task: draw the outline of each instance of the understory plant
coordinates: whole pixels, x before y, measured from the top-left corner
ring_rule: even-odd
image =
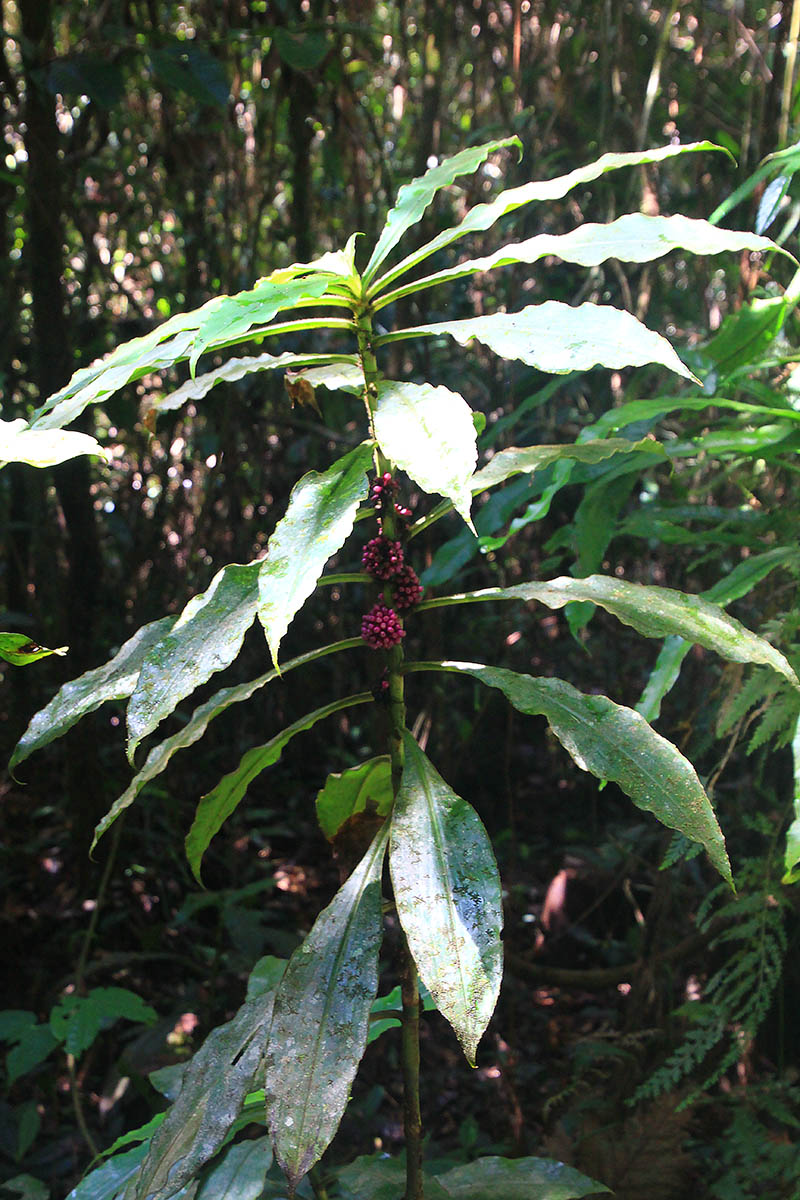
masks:
[[[78,1185],[76,1197],[164,1200],[173,1195],[280,1196],[284,1185],[265,1178],[273,1156],[286,1175],[290,1195],[308,1193],[305,1179],[335,1136],[367,1041],[373,1034],[383,922],[390,911],[399,923],[406,1161],[363,1158],[313,1188],[353,1200],[404,1198],[578,1197],[607,1189],[564,1166],[538,1159],[487,1158],[437,1174],[424,1173],[419,1094],[420,990],[449,1022],[471,1065],[495,1007],[502,978],[502,891],[490,840],[477,811],[453,791],[412,735],[403,691],[408,674],[431,673],[476,681],[503,694],[519,713],[542,716],[579,768],[618,785],[636,805],[702,847],[726,883],[734,882],[722,831],[695,769],[640,713],[553,676],[536,677],[478,661],[411,659],[404,651],[407,626],[424,641],[426,612],[463,605],[537,602],[555,610],[577,602],[598,605],[648,638],[682,637],[738,663],[755,663],[800,688],[791,666],[779,651],[704,598],[596,574],[528,582],[451,595],[423,593],[414,539],[454,510],[474,537],[472,499],[549,466],[666,457],[659,440],[601,436],[568,444],[503,448],[478,467],[483,418],[452,388],[384,375],[383,347],[405,339],[451,339],[467,350],[476,340],[498,355],[552,373],[656,364],[689,381],[696,378],[668,341],[623,310],[597,304],[535,303],[519,310],[391,329],[382,324],[401,299],[510,264],[534,264],[552,256],[588,268],[609,259],[644,263],[677,248],[703,254],[776,250],[770,239],[683,217],[628,214],[605,225],[587,223],[562,236],[542,234],[504,245],[488,256],[455,263],[448,248],[528,205],[556,200],[610,171],[715,149],[709,142],[607,156],[559,178],[506,189],[468,210],[461,222],[398,260],[394,250],[442,189],[484,168],[490,156],[519,146],[509,138],[466,149],[403,187],[368,258],[355,233],[343,249],[273,272],[247,292],[215,299],[166,323],[79,372],[34,415],[31,431],[57,430],[131,382],[189,362],[189,380],[153,401],[154,415],[203,398],[217,384],[263,371],[284,370],[293,401],[315,405],[317,388],[352,396],[348,419],[361,421],[361,442],[323,470],[300,477],[260,561],[225,565],[180,614],[144,625],[109,662],[68,684],[31,722],[13,754],[12,770],[105,701],[127,699],[127,751],[134,777],[96,828],[95,843],[179,751],[195,744],[219,715],[244,702],[268,708],[271,684],[329,654],[352,654],[362,688],[310,710],[246,754],[200,801],[185,843],[189,864],[199,882],[204,852],[260,773],[277,762],[289,741],[336,712],[370,705],[386,739],[380,755],[325,780],[321,763],[318,815],[327,838],[346,847],[350,874],[287,964],[263,959],[251,977],[247,1000],[232,1021],[214,1031],[186,1068],[172,1106],[145,1129],[121,1139],[116,1153]],[[282,660],[281,643],[295,615],[316,590],[334,585],[371,588],[371,598],[352,636]],[[186,715],[177,731],[158,740],[159,728],[202,684],[234,661],[254,620],[262,624],[272,665],[250,682],[224,688]],[[199,359],[239,345],[305,333],[313,337],[316,350],[219,358],[198,375]],[[239,1129],[266,1120],[269,1137],[236,1142]],[[360,559],[361,571],[325,570],[331,557]],[[438,253],[438,269],[422,275],[421,266]]]

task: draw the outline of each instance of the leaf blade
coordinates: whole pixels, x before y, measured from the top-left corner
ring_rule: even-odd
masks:
[[[475,810],[448,787],[407,731],[404,736],[405,766],[392,817],[390,869],[398,914],[421,977],[440,1011],[453,1026],[469,1062],[474,1065],[476,1048],[495,1007],[502,976],[502,911],[500,881],[489,838]]]

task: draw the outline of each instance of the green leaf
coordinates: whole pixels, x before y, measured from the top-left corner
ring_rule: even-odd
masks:
[[[470,484],[473,494],[493,487],[511,477],[520,473],[531,474],[560,459],[572,460],[590,464],[596,464],[618,454],[648,453],[661,458],[667,457],[664,447],[651,437],[634,442],[623,438],[611,438],[561,445],[545,445],[525,447],[510,447],[496,453],[485,466],[474,475]]]
[[[34,1013],[27,1010],[1,1010],[0,1015],[0,1041],[11,1042],[18,1042],[27,1029],[37,1025],[37,1019]]]
[[[800,871],[797,867],[800,863],[800,721],[798,721],[792,739],[791,745],[793,769],[793,804],[794,818],[787,831],[784,855],[784,865],[785,871],[782,880],[783,884],[794,884],[800,881]]]
[[[792,171],[800,168],[800,141],[766,157],[753,174],[716,208],[709,219],[712,223],[716,224],[744,199],[752,193],[764,179],[781,171]]]
[[[272,1152],[268,1138],[264,1137],[249,1140],[230,1146],[219,1163],[214,1166],[204,1178],[197,1193],[196,1200],[219,1200],[223,1197],[227,1200],[258,1200],[264,1186],[266,1174],[272,1161]]]
[[[584,303],[575,308],[554,300],[528,306],[517,313],[497,313],[486,316],[434,323],[398,331],[375,339],[378,345],[411,337],[448,335],[465,347],[475,338],[501,357],[519,360],[544,372],[558,374],[587,370],[595,366],[618,368],[657,363],[686,378],[699,382],[678,356],[668,341],[645,326],[630,313],[609,306]]]
[[[304,299],[322,297],[328,285],[327,277],[321,276],[283,282],[263,279],[251,290],[231,296],[218,296],[193,312],[176,315],[147,334],[121,345],[105,358],[76,372],[65,387],[50,397],[36,413],[35,426],[38,430],[57,428],[72,421],[90,404],[104,401],[127,383],[148,373],[166,369],[189,358],[192,375],[198,358],[203,352],[221,348],[239,341],[256,326],[266,325],[278,312],[294,307]]]
[[[494,1011],[502,976],[502,910],[500,881],[490,841],[476,811],[448,787],[408,732],[404,735],[405,767],[391,822],[390,870],[398,915],[422,979],[439,1009],[453,1027],[469,1062],[474,1065],[478,1043]]]
[[[165,1200],[196,1175],[205,1162],[209,1161],[222,1145],[247,1096],[257,1085],[264,1048],[272,1020],[274,997],[282,966],[277,961],[272,986],[247,999],[232,1020],[214,1029],[187,1066],[179,1095],[149,1145],[146,1158],[126,1194],[126,1200]]]
[[[706,221],[678,215],[666,217],[634,213],[624,215],[607,224],[585,223],[569,233],[561,235],[539,234],[524,241],[505,245],[490,255],[466,261],[409,284],[383,297],[376,306],[377,310],[403,296],[443,283],[515,263],[533,264],[550,255],[566,262],[591,268],[610,259],[638,263],[652,261],[680,248],[699,255],[714,255],[725,252],[756,251],[774,251],[779,249],[771,239],[746,232],[722,230]]]
[[[264,628],[273,660],[277,668],[280,643],[292,619],[316,588],[317,580],[327,560],[340,549],[352,530],[358,505],[367,495],[366,473],[372,461],[372,445],[366,441],[338,460],[324,473],[309,471],[292,489],[286,514],[278,523],[269,541],[267,558],[261,563],[258,584],[258,616]]]
[[[174,753],[195,743],[203,736],[210,722],[234,704],[246,701],[256,692],[279,676],[277,670],[271,670],[251,681],[221,690],[194,711],[191,717],[179,731],[150,750],[142,768],[134,777],[125,791],[116,801],[95,828],[91,850],[114,821],[135,799],[145,785],[164,771]],[[363,646],[363,640],[359,637],[334,643],[296,657],[283,665],[281,674],[332,653]]]
[[[6,1083],[9,1088],[21,1076],[32,1070],[47,1058],[58,1044],[48,1025],[38,1024],[30,1026],[21,1032],[16,1044],[8,1053],[6,1059]]]
[[[477,460],[476,430],[472,420],[472,412],[463,397],[443,386],[385,381],[379,383],[374,422],[376,438],[387,457],[410,476],[425,492],[442,494],[448,498],[469,527],[473,528],[470,514],[471,500],[470,482]]]
[[[321,830],[328,840],[332,840],[349,818],[358,813],[368,811],[385,817],[391,809],[393,800],[390,761],[388,756],[382,755],[363,762],[341,773],[330,774],[316,798],[316,811]]]
[[[345,708],[372,701],[372,693],[366,692],[335,701],[316,710],[296,721],[263,745],[249,750],[242,758],[237,768],[222,779],[211,792],[201,798],[185,844],[187,857],[194,876],[201,883],[200,870],[203,855],[211,840],[242,800],[250,784],[264,769],[278,761],[284,748],[295,735],[308,729],[325,717]]]
[[[574,1168],[557,1161],[539,1158],[508,1159],[495,1156],[488,1156],[454,1168],[437,1177],[437,1181],[453,1200],[515,1200],[566,1200],[573,1200],[610,1191],[606,1186],[590,1179]]]
[[[487,231],[499,218],[532,202],[545,202],[560,199],[577,186],[590,182],[608,172],[625,167],[663,161],[674,156],[697,151],[726,151],[710,142],[704,141],[685,145],[672,145],[654,149],[622,154],[611,153],[603,155],[594,162],[555,179],[531,182],[502,192],[489,202],[477,205],[470,210],[458,226],[445,230],[424,246],[412,253],[373,285],[370,294],[375,295],[384,290],[390,283],[434,253],[470,233]]]
[[[405,1194],[406,1171],[404,1154],[393,1157],[382,1155],[361,1156],[337,1172],[337,1179],[340,1189],[344,1188],[344,1200],[397,1200]],[[424,1181],[425,1200],[448,1200],[449,1194],[443,1190],[437,1178],[425,1174]],[[495,1200],[505,1200],[501,1196]]]
[[[67,1200],[114,1200],[122,1195],[125,1185],[136,1179],[149,1149],[149,1143],[146,1142],[123,1154],[117,1155],[109,1159],[96,1169],[89,1172],[68,1195]]]
[[[158,1020],[158,1014],[136,994],[123,987],[93,988],[85,997],[75,993],[62,995],[50,1013],[50,1030],[56,1038],[64,1043],[66,1051],[78,1058],[92,1044],[99,1033],[120,1019],[150,1024]]]
[[[399,1013],[402,1007],[402,987],[398,984],[391,992],[384,996],[377,998],[371,1006],[369,1030],[367,1040],[368,1045],[379,1038],[384,1033],[393,1028],[399,1028],[403,1025],[399,1016],[394,1014]],[[424,984],[420,983],[419,989],[421,1008],[423,1012],[436,1011],[436,1005]],[[385,1017],[380,1017],[385,1011],[392,1014]]]
[[[22,462],[39,468],[55,465],[83,454],[95,455],[110,462],[110,452],[89,435],[74,431],[31,429],[23,418],[7,422],[0,419],[0,468],[9,462]]]
[[[395,205],[389,212],[383,229],[363,275],[364,283],[370,283],[378,268],[407,230],[418,222],[438,191],[454,182],[458,177],[474,173],[490,154],[505,147],[516,146],[521,152],[521,142],[514,136],[490,142],[480,146],[467,148],[427,170],[425,174],[402,186],[399,191]]]
[[[52,649],[46,648],[33,641],[25,634],[2,632],[0,636],[0,658],[16,666],[26,666],[45,657],[53,655],[64,656],[69,648],[63,647]]]
[[[329,49],[329,43],[324,33],[313,31],[296,33],[277,26],[272,35],[280,57],[288,66],[297,71],[313,70],[321,64]]]
[[[258,595],[258,577],[262,564],[254,562],[246,565],[230,564],[216,574],[207,590],[189,601],[170,631],[149,652],[143,663],[127,709],[128,741],[128,759],[132,761],[137,746],[184,698],[209,679],[212,674],[227,667],[238,656],[245,634],[255,619]]]
[[[793,277],[783,295],[754,299],[734,313],[729,313],[724,319],[717,333],[695,353],[700,370],[709,372],[704,384],[707,394],[711,393],[738,371],[752,369],[752,365],[777,337],[800,298],[800,270]]]
[[[555,610],[573,601],[590,601],[604,608],[623,623],[633,627],[644,636],[659,638],[677,634],[686,640],[704,647],[731,661],[769,665],[798,689],[800,683],[787,659],[765,640],[747,629],[718,606],[702,598],[671,589],[637,584],[606,576],[592,575],[582,579],[563,577],[540,583],[527,583],[500,589],[488,589],[425,602],[419,608],[497,599],[538,601]]]
[[[388,829],[380,830],[362,861],[317,920],[305,941],[293,954],[277,994],[266,1060],[267,1116],[276,1156],[293,1189],[325,1150],[336,1132],[349,1098],[350,1087],[366,1047],[369,1013],[376,994],[378,979],[378,953],[382,934],[381,879]]]
[[[285,353],[275,356],[267,354],[232,358],[200,376],[195,377],[164,397],[155,401],[153,406],[158,413],[179,409],[186,401],[204,398],[213,387],[220,383],[229,383],[262,371],[330,364],[332,362],[357,365],[357,359],[347,355],[332,355]]]
[[[484,665],[448,661],[437,664],[409,664],[409,670],[437,669],[469,675],[503,692],[515,709],[529,715],[544,715],[556,736],[580,768],[603,780],[615,781],[640,809],[652,812],[658,820],[704,846],[712,863],[727,882],[733,882],[723,836],[710,803],[692,765],[682,756],[675,746],[655,732],[636,711],[617,705],[605,696],[583,694],[563,680],[534,677]]]
[[[93,669],[63,686],[47,706],[33,717],[13,753],[10,764],[11,771],[31,754],[63,735],[84,716],[98,708],[107,701],[127,698],[133,692],[144,660],[152,648],[159,643],[176,620],[172,617],[166,617],[142,626],[107,664]]]
[[[11,1193],[23,1200],[49,1200],[50,1190],[47,1185],[37,1178],[28,1174],[20,1174],[5,1181],[2,1186],[4,1191]]]
[[[156,49],[150,47],[148,54],[161,85],[166,84],[168,89],[186,94],[203,106],[225,107],[229,97],[230,85],[221,62],[199,46],[187,40],[171,39],[168,43]]]

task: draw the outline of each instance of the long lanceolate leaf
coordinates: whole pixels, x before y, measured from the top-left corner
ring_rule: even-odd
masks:
[[[293,617],[315,589],[317,580],[327,560],[339,550],[352,530],[358,505],[367,495],[366,473],[372,460],[372,447],[366,441],[338,460],[324,474],[312,471],[303,476],[292,490],[286,514],[278,524],[269,541],[267,557],[261,564],[258,585],[258,616],[264,628],[273,660],[277,666],[280,643]]]
[[[594,162],[555,179],[531,182],[502,192],[491,201],[472,208],[458,226],[445,230],[430,242],[404,259],[371,286],[370,295],[376,295],[383,291],[389,284],[437,251],[470,233],[488,230],[501,217],[529,203],[559,199],[581,184],[590,182],[608,172],[628,166],[660,162],[674,156],[697,151],[718,151],[723,149],[707,141],[683,145],[672,145],[655,149],[623,154],[608,153]]]
[[[276,987],[280,978],[282,965],[275,959],[271,976],[248,989],[248,997],[233,1019],[215,1029],[190,1061],[184,1074],[179,1095],[152,1139],[145,1162],[126,1190],[125,1200],[167,1200],[207,1162],[223,1144],[231,1125],[243,1107],[247,1094],[254,1089],[272,1019]]]
[[[190,399],[201,399],[219,383],[233,382],[260,372],[289,368],[297,370],[303,367],[317,367],[335,362],[355,366],[357,361],[353,355],[332,355],[285,353],[278,355],[266,354],[232,358],[202,375],[190,380],[154,404],[157,411],[162,412],[177,409]]]
[[[513,145],[521,149],[519,139],[514,136],[466,149],[432,167],[423,175],[400,188],[395,206],[389,212],[382,232],[363,275],[364,280],[368,283],[373,277],[378,268],[406,231],[419,221],[426,209],[440,189],[453,183],[458,177],[474,173],[492,152]]]
[[[322,297],[328,285],[327,277],[320,276],[281,282],[262,280],[251,290],[232,296],[216,297],[194,312],[176,315],[146,335],[123,344],[105,358],[77,372],[65,387],[49,398],[36,414],[36,428],[54,428],[70,423],[89,404],[103,401],[130,381],[150,372],[166,369],[184,360],[189,360],[192,373],[201,353],[234,344],[255,327],[267,324],[277,313],[294,307],[304,299]],[[331,318],[325,324],[340,325]]]
[[[408,284],[384,296],[375,304],[376,311],[401,297],[439,284],[511,264],[533,264],[548,256],[558,257],[563,261],[590,268],[612,258],[625,262],[643,263],[657,259],[676,249],[685,249],[692,253],[710,255],[726,252],[780,250],[770,239],[747,232],[722,230],[706,221],[678,215],[663,217],[635,213],[622,216],[607,224],[585,223],[569,233],[561,235],[540,234],[521,242],[508,244],[488,256],[464,262]]]
[[[31,754],[63,735],[84,716],[95,710],[107,701],[127,698],[134,690],[143,662],[154,646],[160,643],[175,623],[175,617],[165,617],[143,626],[128,640],[108,663],[87,672],[78,678],[65,684],[47,706],[34,716],[15,749],[10,764],[11,771]]]
[[[488,835],[475,810],[449,788],[408,733],[405,734],[405,766],[392,818],[390,869],[398,914],[421,977],[439,1009],[452,1025],[470,1063],[474,1064],[477,1045],[494,1010],[502,976],[502,912],[500,880]]]
[[[169,633],[153,647],[144,662],[128,706],[128,758],[132,761],[136,747],[184,698],[209,679],[212,674],[227,667],[237,656],[245,634],[254,621],[257,607],[259,561],[246,565],[230,564],[217,573],[207,591],[193,598],[185,608]]]
[[[753,633],[719,607],[700,597],[671,589],[635,584],[606,576],[593,575],[583,578],[561,577],[550,581],[521,584],[505,588],[493,588],[425,602],[420,608],[479,601],[504,600],[538,601],[555,610],[575,601],[588,601],[599,605],[644,636],[658,638],[676,635],[711,650],[732,661],[769,665],[799,689],[800,683],[787,659],[764,639]]]
[[[698,382],[667,340],[645,326],[630,313],[610,306],[585,303],[575,307],[556,301],[548,301],[540,305],[528,306],[517,313],[498,313],[480,317],[434,323],[401,330],[376,339],[377,344],[417,337],[448,335],[465,347],[475,338],[501,357],[519,360],[544,372],[558,374],[587,370],[595,366],[614,368],[658,363],[686,378]]]
[[[674,745],[655,732],[636,711],[616,704],[605,696],[585,695],[561,679],[535,677],[479,664],[447,661],[438,663],[409,664],[408,670],[443,670],[467,675],[502,691],[513,707],[524,714],[545,716],[553,732],[580,768],[601,779],[615,781],[640,809],[652,812],[663,824],[702,844],[714,866],[728,883],[733,881],[723,836],[712,807],[693,767]]]
[[[196,709],[188,721],[173,735],[151,749],[140,771],[135,775],[126,789],[96,826],[91,848],[92,852],[98,841],[123,811],[131,805],[144,787],[165,770],[174,754],[196,743],[204,734],[210,722],[233,705],[247,701],[259,690],[280,676],[277,670],[270,670],[254,680],[221,690]],[[332,653],[363,646],[363,640],[359,637],[340,641],[298,656],[283,665],[281,674]]]
[[[387,382],[378,384],[378,398],[374,416],[375,435],[387,458],[401,468],[428,493],[438,493],[447,497],[468,525],[472,527],[470,514],[471,496],[470,482],[477,460],[476,433],[471,411],[463,397],[443,386],[435,387],[429,384]]]
[[[376,836],[364,858],[315,923],[304,943],[294,952],[277,993],[266,1062],[267,1115],[276,1158],[288,1176],[292,1189],[324,1152],[339,1125],[348,1100],[351,1084],[366,1047],[370,1008],[377,994],[379,950],[382,932],[381,877],[388,831],[385,826]]]
[[[278,761],[284,748],[295,735],[309,729],[320,720],[343,709],[374,700],[371,691],[343,698],[317,709],[296,721],[263,745],[251,749],[244,755],[236,769],[225,776],[213,790],[202,798],[198,806],[193,824],[186,839],[186,853],[195,878],[200,882],[200,869],[203,855],[210,841],[241,801],[251,783],[264,769]]]

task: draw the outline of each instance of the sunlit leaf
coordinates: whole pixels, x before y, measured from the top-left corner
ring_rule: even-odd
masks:
[[[140,771],[135,775],[126,789],[96,826],[91,850],[121,813],[133,803],[142,788],[165,770],[173,754],[196,743],[204,734],[210,722],[234,704],[249,700],[252,695],[279,676],[277,670],[270,670],[254,680],[221,690],[194,711],[188,721],[173,735],[151,749]],[[296,657],[283,664],[282,674],[332,653],[363,646],[363,640],[359,637],[330,644]]]
[[[242,800],[250,784],[264,769],[278,761],[284,748],[295,735],[308,729],[325,717],[343,709],[371,701],[373,694],[366,692],[335,701],[316,710],[293,723],[262,746],[254,747],[245,754],[236,769],[224,777],[211,792],[203,797],[198,805],[194,821],[186,839],[186,854],[195,878],[200,882],[200,869],[203,855],[210,841]]]
[[[229,359],[223,364],[200,376],[195,377],[164,397],[155,401],[153,406],[158,413],[180,408],[187,400],[202,399],[216,384],[233,382],[245,377],[264,371],[297,368],[308,365],[328,364],[334,361],[355,364],[356,360],[349,356],[286,353],[276,356],[266,354]]]
[[[264,628],[272,657],[277,667],[280,643],[292,619],[315,589],[318,578],[327,560],[339,550],[352,530],[357,509],[367,494],[367,472],[372,462],[372,445],[366,441],[338,460],[324,473],[312,471],[303,476],[292,489],[286,514],[278,523],[269,541],[267,557],[260,565],[258,585],[258,616]]]
[[[110,451],[99,444],[95,438],[83,433],[58,429],[31,429],[23,418],[7,422],[0,419],[0,468],[10,462],[19,462],[41,468],[58,464],[84,454],[98,456],[110,462]]]
[[[245,634],[255,619],[258,594],[258,574],[262,563],[254,562],[246,565],[230,564],[217,573],[206,591],[190,600],[170,631],[151,650],[144,661],[127,709],[128,738],[128,758],[132,761],[136,747],[184,698],[209,679],[212,674],[227,667],[238,655]]]
[[[438,191],[454,182],[458,177],[474,173],[490,154],[506,147],[514,146],[521,150],[521,142],[514,136],[490,142],[480,146],[468,148],[430,168],[424,175],[411,181],[400,188],[395,205],[389,212],[383,229],[363,275],[365,282],[370,282],[380,265],[409,228],[418,222]]]
[[[28,756],[64,734],[83,717],[107,701],[127,698],[133,691],[143,663],[152,648],[161,641],[174,624],[176,618],[166,617],[142,626],[107,664],[93,669],[63,686],[47,706],[34,716],[16,747],[10,763],[11,771]]]
[[[443,386],[384,381],[378,385],[378,397],[374,418],[376,438],[387,457],[410,476],[425,492],[442,494],[448,498],[470,528],[472,524],[470,513],[471,497],[470,481],[477,461],[477,436],[470,409],[463,397]]]
[[[494,1010],[502,976],[502,909],[500,880],[488,835],[475,810],[448,787],[408,732],[404,735],[405,767],[391,822],[390,870],[398,915],[421,977],[438,1008],[454,1028],[469,1062],[474,1064],[478,1043]]]
[[[53,655],[63,656],[67,653],[68,647],[61,647],[53,649],[44,647],[33,641],[26,634],[2,632],[0,636],[0,658],[15,666],[25,666]]]
[[[664,447],[652,437],[633,442],[622,438],[613,438],[559,445],[544,445],[525,447],[509,447],[496,453],[487,464],[473,476],[470,485],[473,493],[491,488],[513,476],[522,473],[531,474],[560,459],[565,459],[592,464],[603,461],[617,454],[647,453],[663,459],[667,457]]]
[[[642,324],[631,313],[608,306],[585,303],[575,307],[556,301],[548,301],[542,304],[528,306],[517,313],[497,313],[479,317],[421,325],[386,335],[375,340],[380,344],[411,337],[449,335],[465,347],[475,338],[501,357],[519,360],[542,371],[557,374],[587,370],[595,366],[614,368],[659,364],[688,379],[696,379],[682,362],[668,341]]]
[[[556,257],[566,262],[587,267],[595,266],[610,259],[639,263],[651,261],[680,248],[699,255],[714,255],[725,252],[756,251],[774,251],[780,249],[770,239],[747,232],[723,230],[706,221],[682,216],[651,216],[633,212],[606,224],[586,222],[567,234],[538,234],[521,242],[505,245],[490,255],[469,260],[411,283],[386,296],[378,307],[423,289],[511,264],[533,264],[547,257]]]
[[[321,830],[327,839],[332,840],[347,821],[355,815],[368,811],[380,817],[388,816],[393,800],[390,761],[388,755],[382,755],[367,760],[343,772],[330,774],[316,798],[316,811]]]
[[[574,170],[563,176],[543,181],[535,181],[502,191],[491,201],[477,205],[470,210],[458,226],[445,230],[424,246],[412,253],[373,285],[372,291],[376,294],[384,290],[389,284],[437,251],[470,233],[488,230],[503,216],[533,202],[544,202],[559,199],[581,184],[590,182],[608,172],[629,166],[659,162],[675,156],[698,151],[725,151],[707,140],[684,145],[673,145],[630,153],[606,153],[592,163]]]
[[[436,669],[469,675],[503,692],[515,709],[529,715],[544,715],[556,736],[580,768],[603,780],[615,781],[640,809],[651,812],[665,825],[702,844],[714,866],[727,882],[732,880],[724,839],[711,805],[692,765],[674,745],[655,732],[636,711],[619,705],[602,695],[585,695],[563,680],[553,678],[538,678],[484,665],[448,661],[436,664],[412,664],[409,669]]]
[[[246,1097],[257,1086],[264,1049],[272,1020],[274,998],[285,964],[273,958],[271,975],[262,977],[258,991],[251,992],[233,1019],[213,1030],[187,1066],[179,1095],[149,1144],[145,1161],[126,1191],[126,1200],[165,1200],[196,1174],[224,1143],[231,1125],[242,1109]]]
[[[277,1159],[294,1187],[326,1149],[337,1129],[349,1099],[350,1087],[366,1047],[369,1013],[377,991],[379,948],[382,934],[381,877],[388,832],[386,828],[379,832],[360,864],[317,919],[309,935],[292,956],[276,996],[273,1021],[267,1050],[265,1083],[268,1122]]]

